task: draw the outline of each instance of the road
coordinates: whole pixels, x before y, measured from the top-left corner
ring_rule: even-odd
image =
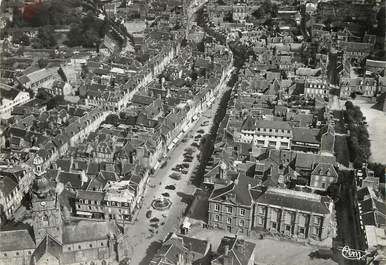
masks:
[[[335,260],[340,264],[348,265],[359,264],[363,264],[363,262],[355,261],[351,261],[343,258],[340,248],[347,245],[352,249],[364,250],[364,243],[359,221],[358,208],[356,204],[356,187],[353,173],[349,171],[341,171],[340,198],[335,204],[338,230],[337,231],[337,236],[334,240],[333,245],[335,253]]]
[[[190,181],[194,168],[199,164],[196,157],[198,150],[191,145],[195,139],[188,137],[197,135],[197,131],[201,129],[206,133],[210,130],[211,124],[222,95],[218,95],[211,108],[207,109],[196,122],[196,123],[186,135],[186,142],[179,142],[175,148],[169,154],[170,159],[165,167],[158,170],[155,173],[149,180],[148,186],[144,195],[143,203],[134,224],[129,224],[125,226],[126,241],[129,245],[129,249],[135,254],[132,257],[132,264],[148,264],[157,249],[153,247],[155,241],[163,240],[169,232],[178,232],[181,219],[191,198],[195,191],[195,187]],[[195,149],[194,158],[190,165],[188,174],[185,175],[181,174],[182,178],[178,181],[170,178],[169,175],[173,172],[172,168],[183,162],[183,158],[184,149],[189,147]],[[164,192],[167,192],[172,203],[171,207],[164,211],[158,211],[153,209],[151,204],[154,199],[159,198]],[[159,219],[158,228],[154,228],[154,223],[149,220],[155,217]],[[169,190],[164,187],[168,185],[173,185],[177,188],[174,190]],[[146,218],[146,213],[151,210],[152,212],[151,218]],[[205,121],[209,122],[207,126],[203,127],[201,125]],[[152,233],[149,229],[156,231]],[[149,225],[153,223],[153,227]]]

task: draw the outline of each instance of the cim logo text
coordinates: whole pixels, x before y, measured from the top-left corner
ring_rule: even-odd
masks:
[[[367,256],[366,252],[359,250],[352,249],[348,246],[343,246],[345,247],[341,248],[341,253],[343,257],[349,260],[362,260],[366,258]]]

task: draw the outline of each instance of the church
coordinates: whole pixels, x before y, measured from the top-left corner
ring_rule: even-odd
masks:
[[[42,166],[43,162],[42,158],[38,156],[33,160],[35,179],[32,186],[32,227],[24,228],[16,230],[0,231],[0,265],[60,265],[64,264],[103,265],[114,264],[124,256],[123,243],[123,230],[113,221],[95,221],[79,220],[67,222],[63,221],[62,214],[55,188],[47,179]]]

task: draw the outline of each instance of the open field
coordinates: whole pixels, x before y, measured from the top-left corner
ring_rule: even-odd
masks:
[[[372,154],[370,160],[373,162],[386,163],[386,113],[379,110],[373,108],[374,103],[370,103],[364,99],[357,99],[352,101],[354,105],[356,105],[360,107],[363,114],[366,118],[368,125],[368,129],[370,137],[371,145],[371,152]]]

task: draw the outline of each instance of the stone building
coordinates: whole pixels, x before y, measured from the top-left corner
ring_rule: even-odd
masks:
[[[45,173],[42,166],[43,162],[41,157],[34,158],[34,171],[36,178],[32,187],[32,209],[33,227],[4,231],[0,231],[0,264],[9,265],[22,265],[26,264],[39,265],[72,264],[102,264],[106,265],[112,261],[121,259],[124,252],[122,245],[122,238],[123,234],[119,226],[114,222],[101,222],[75,221],[64,224],[62,217],[61,209],[55,191],[51,184],[45,177]]]
[[[249,177],[244,174],[240,174],[237,180],[226,186],[215,188],[212,192],[209,198],[209,208],[208,223],[209,227],[224,229],[232,233],[250,234],[251,230],[259,230],[285,234],[289,236],[306,239],[311,238],[315,240],[323,240],[330,237],[331,225],[333,221],[331,217],[333,210],[333,201],[328,197],[315,194],[280,188],[267,188],[257,185],[257,180]]]

